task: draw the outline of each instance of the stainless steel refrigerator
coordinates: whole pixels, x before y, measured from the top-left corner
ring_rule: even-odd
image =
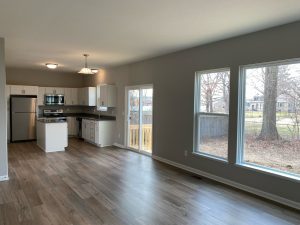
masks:
[[[36,114],[37,96],[17,96],[11,95],[10,101],[11,107],[10,106],[11,112],[11,140],[12,142],[21,141],[36,140]]]

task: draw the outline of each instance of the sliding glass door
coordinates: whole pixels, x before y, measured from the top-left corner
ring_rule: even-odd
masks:
[[[127,103],[126,107],[127,117],[127,124],[126,133],[127,147],[135,150],[150,154],[152,153],[152,125],[153,93],[153,87],[149,85],[145,86],[141,86],[129,87],[126,90],[126,95]]]

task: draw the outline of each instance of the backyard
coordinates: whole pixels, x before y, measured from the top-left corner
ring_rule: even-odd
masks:
[[[244,150],[244,162],[251,163],[296,174],[300,174],[300,140],[295,140],[294,135],[291,124],[277,124],[277,128],[279,133],[282,138],[278,140],[267,141],[263,140],[258,140],[257,137],[261,129],[262,122],[257,121],[255,122],[251,121],[254,117],[248,118],[247,116],[245,125]],[[199,149],[200,148],[202,152],[224,158],[227,158],[227,148],[228,143],[227,136],[215,138],[208,138],[202,139]],[[281,119],[287,121],[287,117]],[[256,117],[257,120],[260,118]]]

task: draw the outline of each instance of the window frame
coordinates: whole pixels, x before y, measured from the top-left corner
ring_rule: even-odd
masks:
[[[197,71],[195,72],[194,85],[194,105],[193,136],[193,153],[194,155],[209,159],[216,160],[222,162],[228,163],[229,155],[229,141],[227,138],[227,158],[225,158],[207,153],[201,151],[197,151],[197,146],[199,145],[198,141],[199,141],[200,128],[198,127],[199,123],[199,116],[202,115],[227,115],[229,120],[230,115],[230,111],[228,114],[224,113],[212,113],[202,112],[200,111],[201,103],[200,105],[201,93],[201,79],[198,78],[203,74],[215,73],[220,72],[229,71],[229,83],[231,79],[231,71],[230,67],[225,67],[223,68],[214,69]],[[230,86],[229,95],[229,100],[230,98],[231,92],[231,88]],[[229,133],[229,124],[228,126],[228,135]]]
[[[261,165],[249,162],[244,162],[244,143],[245,137],[244,139],[245,127],[245,111],[246,101],[245,97],[246,91],[246,69],[253,69],[261,67],[268,67],[276,65],[278,66],[294,64],[300,64],[300,58],[292,58],[294,59],[279,60],[252,64],[242,65],[239,66],[239,87],[238,94],[239,92],[238,99],[238,114],[237,123],[238,127],[237,132],[237,138],[236,161],[236,166],[249,169],[257,172],[261,172],[270,175],[272,175],[290,180],[296,181],[300,181],[300,174],[290,173],[282,170]]]

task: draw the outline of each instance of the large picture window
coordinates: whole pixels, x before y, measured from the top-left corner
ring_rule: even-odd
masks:
[[[300,62],[282,62],[265,65],[242,67],[241,72],[243,84],[243,96],[241,118],[241,128],[240,163],[255,166],[262,169],[269,169],[276,170],[287,173],[291,173],[300,175],[300,83]]]
[[[197,72],[195,80],[195,116],[194,145],[194,152],[203,154],[210,156],[224,159],[228,159],[228,139],[229,105],[229,87],[230,73],[229,69],[222,69],[220,70]]]

